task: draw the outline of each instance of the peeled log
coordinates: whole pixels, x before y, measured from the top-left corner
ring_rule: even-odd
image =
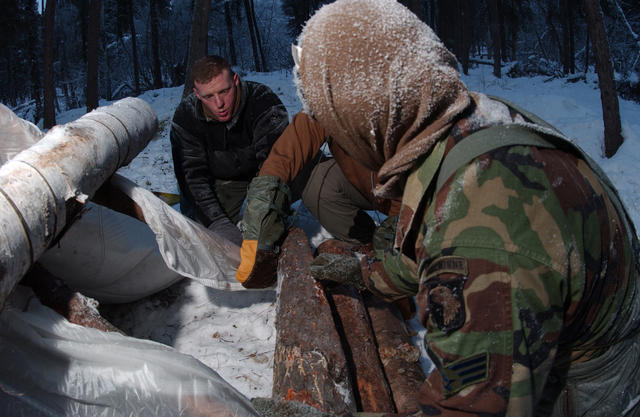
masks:
[[[70,208],[77,202],[84,203],[119,168],[129,163],[147,144],[156,133],[158,122],[154,111],[145,101],[135,98],[126,98],[108,106],[99,108],[75,121],[53,128],[36,144],[20,153],[0,168],[0,310],[17,283],[66,226]]]
[[[274,378],[272,395],[274,399],[292,400],[308,404],[322,411],[341,415],[355,411],[355,403],[346,360],[328,301],[321,285],[310,276],[308,268],[313,258],[307,237],[301,229],[294,228],[289,233],[283,244],[278,270],[281,285],[276,320],[276,343],[274,355]]]

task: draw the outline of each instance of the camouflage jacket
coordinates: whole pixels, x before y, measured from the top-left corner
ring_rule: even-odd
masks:
[[[481,155],[457,170],[434,195],[434,167],[426,161],[408,176],[393,244],[383,249],[377,244],[377,258],[363,262],[363,274],[371,290],[389,299],[415,294],[418,304],[418,317],[427,330],[425,340],[428,354],[437,368],[428,377],[421,391],[421,412],[425,415],[548,415],[567,383],[567,369],[602,355],[611,346],[636,334],[638,313],[638,276],[630,237],[632,232],[589,165],[575,155],[561,150],[518,145],[499,148]],[[446,154],[456,144],[488,124],[472,111],[453,127],[449,135],[436,146],[432,154]]]

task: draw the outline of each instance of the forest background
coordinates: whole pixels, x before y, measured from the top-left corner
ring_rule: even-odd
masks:
[[[272,71],[292,68],[290,44],[294,43],[306,20],[327,1],[317,0],[0,0],[3,12],[0,16],[2,53],[0,57],[0,100],[22,118],[32,121],[45,130],[56,124],[56,114],[85,105],[88,111],[98,107],[100,98],[109,101],[155,89],[183,85],[185,93],[191,92],[190,64],[206,53],[223,55],[237,71]],[[640,1],[630,0],[403,0],[404,4],[428,24],[457,56],[461,72],[467,74],[469,67],[491,64],[495,76],[523,77],[543,74],[551,78],[564,78],[569,82],[585,82],[585,73],[597,69],[602,94],[605,126],[606,155],[611,156],[622,141],[618,120],[607,122],[608,113],[617,113],[617,96],[640,102]]]

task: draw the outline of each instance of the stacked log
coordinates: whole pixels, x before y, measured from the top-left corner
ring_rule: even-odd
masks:
[[[331,308],[321,285],[310,276],[308,268],[313,259],[312,253],[306,236],[302,230],[295,228],[290,231],[282,246],[282,252],[279,260],[278,271],[280,286],[280,296],[278,302],[276,322],[276,345],[274,355],[274,378],[272,398],[301,402],[312,406],[322,411],[337,414],[347,414],[356,410],[352,387],[349,375],[347,361],[342,348],[342,343],[334,324]]]
[[[388,303],[367,292],[364,296],[364,300],[376,338],[379,356],[383,366],[393,396],[393,400],[399,414],[405,414],[418,409],[418,398],[419,388],[425,379],[425,375],[419,363],[420,350],[413,344],[402,315],[395,305]]]
[[[324,286],[309,275],[308,268],[313,259],[306,236],[300,229],[293,229],[285,240],[278,267],[280,290],[276,322],[277,335],[274,362],[273,398],[297,401],[311,405],[320,410],[338,415],[347,415],[352,412],[405,413],[418,410],[418,392],[425,376],[418,361],[420,352],[412,343],[401,313],[395,306],[380,299],[367,292],[361,293],[349,286]],[[355,254],[339,245],[320,245],[318,252],[335,253],[349,256]],[[337,384],[341,384],[341,390],[348,389],[349,395],[328,395]]]

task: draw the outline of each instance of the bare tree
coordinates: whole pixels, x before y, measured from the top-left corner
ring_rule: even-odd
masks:
[[[455,32],[454,36],[455,42],[455,54],[460,62],[464,74],[468,74],[469,64],[470,41],[471,13],[471,8],[469,0],[455,0],[456,8],[458,15],[459,24],[455,26]]]
[[[43,115],[42,110],[42,100],[41,65],[38,66],[40,49],[38,31],[36,28],[42,27],[38,17],[40,16],[36,9],[36,2],[29,2],[26,6],[25,10],[29,24],[34,29],[29,31],[27,38],[27,44],[29,49],[28,54],[28,58],[31,69],[30,73],[31,79],[31,96],[35,103],[35,113],[33,119],[36,123]]]
[[[149,0],[149,13],[151,37],[152,59],[153,86],[156,90],[162,87],[162,76],[160,59],[159,54],[159,41],[158,28],[159,24],[157,8],[158,8],[158,0]]]
[[[46,3],[44,25],[43,29],[44,51],[44,91],[43,128],[48,129],[56,124],[55,113],[55,106],[54,67],[54,54],[55,16],[56,0],[48,0]]]
[[[230,61],[230,66],[235,66],[237,63],[237,59],[234,40],[233,33],[233,24],[230,7],[229,0],[224,0],[224,7],[225,21],[227,32],[227,36],[229,45]]]
[[[204,56],[208,53],[208,45],[207,40],[209,13],[211,4],[209,0],[196,0],[194,5],[191,32],[187,66],[185,76],[185,82],[182,99],[193,91],[193,80],[191,72],[193,64],[196,60]]]
[[[263,71],[262,65],[261,54],[259,48],[252,10],[249,0],[243,0],[243,3],[247,20],[247,25],[249,30],[252,46],[254,62],[256,71]]]
[[[258,50],[260,57],[261,61],[262,71],[268,71],[265,55],[264,57],[264,50],[262,45],[261,36],[259,28],[256,17],[254,1],[252,0],[248,0],[251,11],[250,14],[251,18],[250,20],[254,27]]]
[[[493,73],[497,78],[501,78],[501,70],[502,54],[501,55],[502,48],[501,43],[502,35],[501,37],[500,10],[500,0],[487,0],[488,9],[489,11],[490,29],[492,45],[493,63]]]
[[[598,0],[584,0],[583,4],[587,21],[589,36],[592,42],[592,46],[601,95],[603,113],[604,129],[605,155],[608,158],[614,155],[623,142],[621,127],[618,98],[613,77],[613,72],[606,33],[603,21],[602,11]]]
[[[140,94],[139,67],[137,47],[135,25],[133,0],[128,0],[128,8],[127,12],[128,16],[128,23],[132,39],[132,47],[133,67],[135,92],[136,96]]]
[[[102,4],[101,0],[91,0],[89,8],[89,15],[87,33],[87,76],[86,99],[86,107],[88,112],[98,107],[99,103],[98,84],[99,74],[98,70],[99,52],[100,17]]]

